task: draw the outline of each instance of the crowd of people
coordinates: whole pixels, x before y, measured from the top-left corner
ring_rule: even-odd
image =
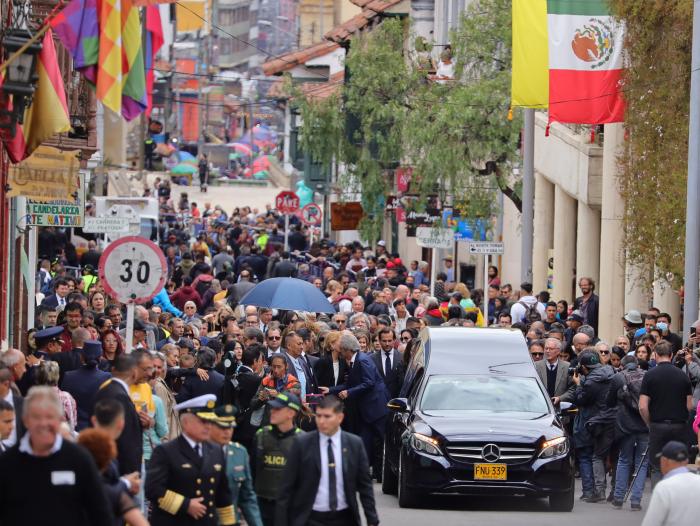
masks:
[[[481,311],[484,292],[456,282],[451,258],[446,258],[431,288],[427,262],[414,260],[407,265],[381,241],[369,248],[357,242],[339,246],[326,238],[310,243],[302,224],[292,221],[286,252],[282,217],[269,206],[263,212],[243,206],[229,214],[206,202],[202,211],[184,196],[178,206],[198,219],[187,227],[171,215],[162,219],[160,237],[168,266],[167,286],[147,304],[136,306],[132,349],[126,349],[125,307],[108,296],[95,272],[101,252],[94,241],[79,255],[61,231],[43,228],[37,283],[40,296],[35,329],[29,331],[26,349],[6,351],[0,362],[0,449],[39,458],[65,447],[65,457],[51,462],[85,461],[85,449],[93,455],[99,474],[80,475],[82,485],[101,479],[107,499],[84,511],[84,525],[107,506],[118,524],[189,524],[192,518],[233,525],[243,517],[248,524],[361,524],[355,493],[360,496],[368,525],[378,523],[369,476],[381,481],[381,454],[388,400],[400,396],[403,378],[421,329],[427,326],[501,327],[522,330],[535,367],[554,404],[574,403],[579,412],[566,419],[574,443],[584,500],[622,507],[631,478],[631,508],[640,509],[648,465],[655,484],[663,471],[662,450],[669,440],[680,440],[691,460],[698,433],[697,407],[700,396],[700,360],[695,351],[700,336],[690,335],[687,344],[670,330],[672,317],[655,309],[628,312],[621,321],[621,335],[610,344],[597,338],[598,302],[593,278],[580,279],[581,296],[570,306],[522,283],[517,291],[500,281],[496,267],[489,267],[488,315]],[[326,295],[334,314],[316,314],[242,305],[239,300],[258,283],[270,277],[295,277],[309,281]],[[352,448],[353,487],[336,486],[342,472],[305,470],[316,453],[321,466],[340,465],[341,447]],[[78,258],[81,275],[71,274],[69,256]],[[0,511],[0,522],[15,523],[10,511]],[[158,182],[162,207],[173,206]],[[33,441],[45,433],[43,454]],[[0,499],[15,498],[0,491]]]

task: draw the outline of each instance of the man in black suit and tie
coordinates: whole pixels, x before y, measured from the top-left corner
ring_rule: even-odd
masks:
[[[303,354],[304,346],[302,337],[294,331],[291,331],[286,334],[284,341],[285,350],[284,355],[287,362],[287,371],[298,379],[302,388],[302,401],[309,394],[315,394],[318,390],[318,384],[308,357]]]
[[[362,438],[368,458],[373,459],[374,443],[375,439],[383,443],[385,427],[385,418],[388,412],[387,405],[389,394],[382,378],[370,357],[360,351],[360,346],[356,337],[349,331],[343,331],[339,344],[341,356],[345,359],[349,367],[346,383],[329,388],[320,388],[323,393],[337,394],[339,398],[353,402],[356,413],[357,434]]]
[[[54,288],[54,294],[47,296],[43,299],[42,304],[51,307],[55,308],[60,311],[66,307],[67,303],[67,297],[70,291],[68,281],[62,278],[60,278],[55,281]]]
[[[294,440],[278,493],[275,526],[361,526],[361,519],[357,498],[358,492],[368,526],[375,526],[380,522],[376,510],[367,457],[361,440],[356,436],[339,429],[343,419],[343,403],[334,396],[326,396],[320,403],[316,411],[317,431],[298,435]]]
[[[564,361],[559,359],[562,344],[557,338],[547,338],[544,343],[545,360],[540,360],[534,363],[537,372],[555,406],[562,402],[572,402],[574,397],[576,386],[573,381],[572,377],[568,375],[569,362]]]
[[[124,410],[125,423],[123,431],[117,440],[117,458],[121,475],[128,474],[141,471],[141,467],[143,451],[143,431],[141,419],[129,394],[129,386],[136,382],[138,375],[138,362],[134,354],[122,354],[116,358],[112,370],[112,379],[105,382],[100,388],[95,396],[95,402],[106,399],[115,399],[120,402]]]
[[[197,368],[205,370],[208,376],[206,380],[202,379],[199,375],[191,375],[186,378],[180,390],[176,396],[177,403],[181,403],[201,395],[212,394],[218,398],[221,398],[225,380],[225,376],[214,369],[216,358],[216,353],[211,349],[201,349],[197,355]]]
[[[395,338],[395,332],[390,328],[386,327],[379,330],[379,338],[382,351],[371,355],[376,367],[383,379],[389,393],[390,398],[394,398],[398,397],[403,383],[403,367],[401,354],[394,348]]]

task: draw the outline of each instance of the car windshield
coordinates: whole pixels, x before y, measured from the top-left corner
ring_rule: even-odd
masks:
[[[494,413],[531,413],[535,415],[549,414],[549,408],[545,397],[534,378],[523,377],[479,375],[437,375],[430,377],[422,397],[421,408],[424,412],[439,412],[448,411]]]

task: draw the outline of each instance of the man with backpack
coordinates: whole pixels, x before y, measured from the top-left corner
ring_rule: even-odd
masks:
[[[617,411],[615,426],[615,431],[620,451],[616,471],[614,493],[612,504],[615,508],[621,509],[631,475],[637,473],[636,477],[633,482],[631,493],[631,509],[636,511],[641,510],[641,500],[647,473],[648,461],[647,451],[649,440],[649,431],[639,412],[639,399],[645,371],[639,367],[636,357],[632,356],[626,356],[621,360],[622,370],[613,377],[607,397],[607,404],[609,408],[616,407]]]
[[[512,305],[510,312],[513,323],[526,323],[528,325],[534,321],[538,321],[545,318],[545,306],[538,302],[537,298],[532,295],[533,288],[531,283],[525,282],[520,285],[520,297],[518,301]]]

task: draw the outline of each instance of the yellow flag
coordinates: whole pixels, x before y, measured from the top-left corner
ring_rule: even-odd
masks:
[[[512,107],[547,108],[549,97],[548,42],[547,19],[547,0],[512,0]]]

